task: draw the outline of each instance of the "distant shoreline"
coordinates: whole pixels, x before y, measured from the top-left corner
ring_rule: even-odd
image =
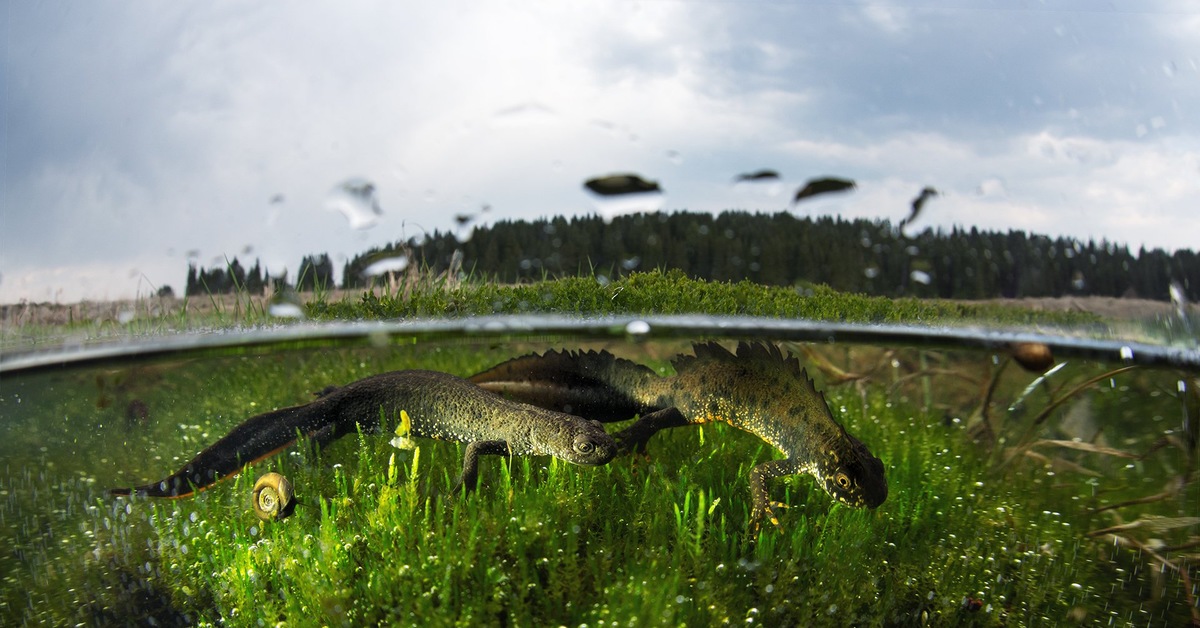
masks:
[[[21,303],[0,305],[0,328],[14,329],[28,325],[57,326],[88,321],[94,324],[124,323],[137,318],[205,315],[215,311],[234,312],[239,308],[253,307],[260,310],[266,307],[272,295],[250,296],[229,294],[186,298],[170,297],[146,297],[138,299],[97,302],[86,301],[70,304],[44,303]],[[967,305],[997,305],[1028,308],[1037,311],[1055,312],[1064,311],[1090,312],[1107,320],[1138,320],[1173,315],[1174,308],[1170,302],[1143,299],[1088,296],[1084,297],[1044,297],[1013,299],[948,300]],[[334,302],[361,294],[360,290],[336,290],[325,293],[324,299]],[[313,293],[300,293],[301,300],[306,303],[313,299]]]

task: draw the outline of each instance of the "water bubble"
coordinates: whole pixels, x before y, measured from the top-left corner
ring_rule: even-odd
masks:
[[[628,271],[636,269],[640,264],[641,260],[639,256],[632,256],[632,257],[622,260],[621,265],[623,269]]]
[[[925,285],[929,285],[932,280],[929,274],[920,270],[914,270],[909,274],[912,281]]]
[[[343,213],[352,229],[367,229],[376,225],[379,217],[383,213],[377,198],[375,185],[369,181],[361,178],[350,178],[335,186],[326,197],[326,205],[329,209]]]
[[[639,336],[648,334],[651,330],[651,326],[648,322],[640,320],[635,320],[629,322],[625,327],[625,333],[632,336]]]
[[[1132,361],[1134,358],[1134,353],[1132,348],[1128,346],[1122,346],[1119,353],[1121,361]]]
[[[864,269],[864,276],[869,279],[873,279],[877,277],[880,273],[879,269],[875,266],[871,266]]]
[[[550,108],[538,102],[529,102],[519,104],[499,110],[493,113],[491,121],[494,127],[523,127],[551,122],[557,120],[557,114]]]
[[[999,178],[994,177],[985,180],[980,183],[977,189],[977,194],[981,196],[990,197],[1000,197],[1007,196],[1006,186],[1004,180]]]
[[[1084,290],[1086,286],[1086,282],[1082,272],[1076,271],[1073,276],[1071,283],[1072,288],[1076,290]]]
[[[367,266],[362,272],[363,276],[372,277],[377,276],[385,273],[402,271],[406,269],[409,261],[406,255],[401,254],[399,255],[381,258]]]
[[[275,317],[300,319],[304,318],[304,313],[302,307],[295,303],[284,301],[271,303],[268,309],[269,314]]]
[[[590,179],[583,185],[591,192],[594,207],[605,222],[609,222],[617,215],[636,212],[655,212],[661,210],[664,202],[664,195],[657,182],[646,180],[635,174],[618,174]]]

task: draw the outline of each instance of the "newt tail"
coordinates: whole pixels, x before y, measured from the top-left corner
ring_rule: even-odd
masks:
[[[395,427],[381,424],[381,417],[399,417],[403,410],[410,419],[410,436],[448,440],[468,443],[456,491],[461,487],[471,491],[476,484],[479,455],[549,455],[580,465],[604,465],[617,454],[617,444],[597,422],[503,398],[456,376],[433,371],[409,370],[374,375],[339,388],[327,389],[311,403],[271,411],[248,419],[198,455],[172,475],[160,481],[136,487],[112,489],[109,494],[175,498],[191,495],[239,473],[245,466],[275,454],[295,443],[301,435],[322,445],[361,429],[365,434]]]
[[[615,356],[608,352],[550,352],[517,358],[470,378],[479,385],[525,402],[604,421],[642,417],[616,436],[624,448],[637,447],[661,429],[718,420],[757,435],[783,453],[784,458],[758,464],[750,473],[754,524],[765,518],[777,523],[766,484],[770,478],[799,473],[811,474],[832,498],[849,506],[875,508],[884,502],[888,492],[883,463],[835,420],[825,400],[794,356],[784,357],[777,345],[760,343],[739,343],[735,355],[715,342],[694,344],[694,355],[679,355],[672,361],[677,375],[662,378],[645,366]]]

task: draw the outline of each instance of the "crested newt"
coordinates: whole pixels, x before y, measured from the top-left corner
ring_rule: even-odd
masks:
[[[469,378],[478,385],[521,401],[606,422],[641,417],[617,436],[623,449],[640,448],[651,435],[664,428],[719,421],[757,435],[783,453],[784,458],[763,462],[751,469],[752,523],[756,528],[764,517],[778,525],[773,508],[787,505],[769,500],[768,479],[807,472],[834,499],[849,506],[875,508],[885,501],[888,491],[883,463],[858,439],[846,431],[834,418],[824,398],[794,356],[786,356],[773,344],[739,343],[735,355],[715,342],[694,344],[694,355],[678,355],[672,362],[677,375],[664,378],[647,367],[602,351],[575,352],[553,351],[516,358]]]
[[[455,493],[463,486],[470,492],[476,484],[479,455],[549,455],[580,465],[604,465],[617,454],[617,443],[597,422],[507,399],[453,375],[434,371],[406,370],[374,375],[341,387],[324,389],[311,403],[275,410],[250,418],[196,456],[174,474],[158,482],[132,488],[111,489],[110,494],[178,498],[202,490],[241,471],[244,466],[273,455],[295,443],[300,434],[322,445],[355,431],[376,432],[388,427],[381,424],[381,417],[409,416],[409,435],[468,443]]]

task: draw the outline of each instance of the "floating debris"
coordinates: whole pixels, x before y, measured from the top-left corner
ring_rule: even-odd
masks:
[[[735,177],[735,183],[750,182],[777,181],[781,178],[778,172],[770,169],[763,169],[755,171],[740,174]]]
[[[926,186],[912,202],[910,214],[899,223],[899,229],[903,232],[906,227],[916,221],[928,200],[939,195],[939,192],[934,188],[930,186]]]
[[[339,184],[332,189],[326,199],[326,206],[333,210],[343,214],[347,219],[352,229],[366,229],[375,226],[383,213],[376,195],[376,186],[369,181],[359,178],[351,178]]]
[[[133,399],[126,405],[125,416],[127,426],[132,427],[144,426],[149,423],[149,416],[150,414],[148,405],[142,399]]]
[[[829,177],[815,179],[809,180],[804,187],[798,190],[793,200],[793,203],[817,195],[850,190],[856,187],[856,183],[852,180]]]
[[[661,193],[662,191],[657,181],[649,181],[636,174],[625,173],[627,174],[616,174],[589,179],[583,184],[587,189],[600,196],[617,196],[630,194],[651,193]]]

